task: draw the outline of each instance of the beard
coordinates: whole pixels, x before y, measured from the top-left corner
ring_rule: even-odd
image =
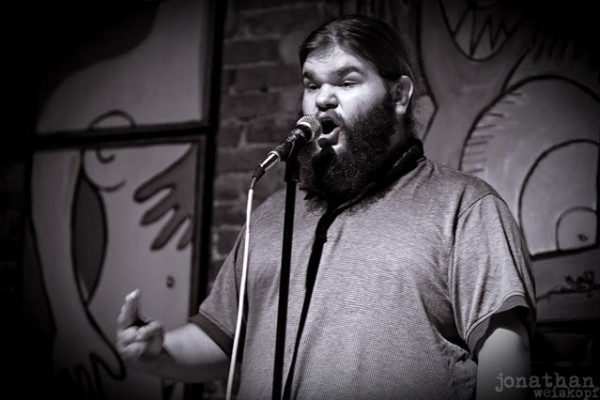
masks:
[[[396,131],[398,123],[395,118],[395,105],[390,95],[386,94],[383,100],[362,116],[351,127],[344,121],[339,121],[338,127],[346,137],[346,147],[338,155],[329,144],[320,150],[316,141],[310,142],[300,150],[298,156],[302,189],[316,195],[318,200],[323,200],[330,204],[339,204],[349,200],[355,196],[384,169],[386,156],[390,148],[390,138]]]

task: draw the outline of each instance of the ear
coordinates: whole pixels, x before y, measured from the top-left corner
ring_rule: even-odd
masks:
[[[395,110],[397,115],[400,116],[405,114],[412,96],[413,92],[413,84],[410,78],[405,75],[403,75],[392,85],[390,93],[395,103]]]

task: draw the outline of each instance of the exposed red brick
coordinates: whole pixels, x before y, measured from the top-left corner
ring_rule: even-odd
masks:
[[[257,120],[249,122],[247,126],[247,133],[246,138],[249,143],[265,143],[276,144],[285,139],[289,134],[296,120],[297,115],[290,115],[286,120],[270,118],[265,120]]]
[[[295,65],[280,65],[278,66],[274,66],[268,67],[267,72],[268,79],[267,82],[268,87],[275,87],[294,86],[294,89],[298,90],[301,86],[301,74],[300,67]]]
[[[242,40],[229,42],[224,45],[224,49],[223,60],[224,64],[233,64],[254,63],[262,61],[277,61],[279,57],[278,42],[277,40],[270,39],[256,40]]]
[[[215,179],[214,187],[215,193],[215,198],[221,200],[236,200],[242,197],[240,196],[246,188],[248,181],[246,174],[236,173],[229,173],[225,174],[218,174]]]
[[[235,71],[233,70],[223,69],[221,73],[221,93],[225,94],[228,93],[230,88],[233,84],[235,75]]]
[[[243,130],[243,126],[236,124],[221,124],[217,136],[217,142],[219,146],[230,147],[237,146],[239,143],[241,134]]]
[[[246,139],[250,143],[258,142],[267,143],[276,143],[285,138],[284,127],[279,124],[277,124],[273,118],[270,118],[265,120],[257,120],[249,122],[247,126],[248,127]]]
[[[222,97],[221,106],[221,113],[222,117],[228,116],[231,117],[244,118],[255,117],[274,113],[278,111],[279,101],[279,93],[260,93],[256,94],[228,95]]]
[[[243,206],[233,205],[215,205],[213,212],[213,225],[216,226],[229,225],[238,226],[242,226],[245,220],[245,209]]]
[[[259,67],[243,68],[237,69],[235,74],[234,85],[236,90],[241,91],[251,89],[255,89],[264,90],[268,89],[269,85],[268,78],[268,73],[269,69],[262,66],[257,66]]]
[[[241,172],[245,171],[249,173],[248,178],[251,179],[251,174],[272,148],[272,146],[261,146],[257,147],[247,147],[228,149],[220,149],[217,164],[217,172]]]
[[[284,8],[266,10],[258,13],[247,14],[241,17],[242,23],[245,30],[251,35],[257,36],[280,33],[287,33],[292,29],[296,30],[303,29],[307,30],[314,29],[318,24],[320,13],[318,8],[313,5],[307,5],[306,7]]]

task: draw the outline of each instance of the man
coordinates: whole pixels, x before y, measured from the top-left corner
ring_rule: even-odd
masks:
[[[434,163],[423,157],[421,144],[412,132],[411,103],[413,84],[405,52],[396,33],[384,23],[365,16],[345,16],[319,28],[308,36],[300,49],[303,83],[303,113],[316,116],[323,128],[319,138],[305,146],[299,155],[303,196],[297,196],[283,381],[285,397],[302,399],[469,398],[518,397],[518,391],[495,392],[498,376],[527,376],[529,367],[529,340],[535,315],[533,284],[524,243],[505,203],[482,181]],[[219,378],[226,374],[235,328],[243,243],[241,234],[209,294],[189,324],[165,334],[157,321],[140,327],[137,323],[137,291],[127,297],[120,316],[116,342],[122,356],[136,366],[173,380],[202,381]],[[278,192],[263,203],[253,216],[251,243],[239,397],[246,399],[271,398],[272,388],[284,195]]]

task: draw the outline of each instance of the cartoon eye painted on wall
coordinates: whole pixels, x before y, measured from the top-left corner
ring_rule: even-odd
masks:
[[[500,97],[475,123],[463,152],[461,168],[483,178],[494,186],[506,200],[522,228],[531,256],[586,248],[597,244],[598,216],[598,195],[597,191],[600,117],[600,104],[596,95],[583,87],[565,79],[537,79],[529,81]]]

